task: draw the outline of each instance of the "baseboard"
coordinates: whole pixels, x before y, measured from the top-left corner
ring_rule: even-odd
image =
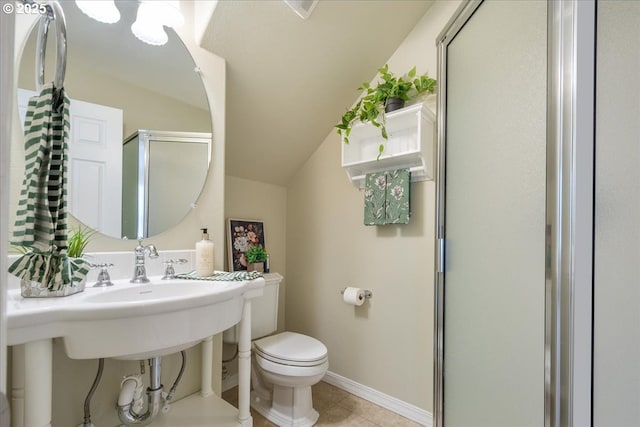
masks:
[[[324,381],[348,392],[356,396],[364,399],[427,427],[433,427],[432,414],[427,411],[366,386],[332,372],[328,371],[323,378]],[[238,385],[238,374],[230,375],[222,381],[222,391],[225,391]]]
[[[329,371],[324,376],[323,381],[342,389],[356,396],[364,399],[407,418],[420,424],[429,427],[433,427],[433,421],[432,414],[427,411],[388,395]]]

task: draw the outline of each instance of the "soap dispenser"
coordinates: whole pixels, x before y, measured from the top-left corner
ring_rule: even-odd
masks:
[[[213,275],[214,271],[214,243],[209,240],[209,236],[206,228],[202,228],[202,240],[196,242],[196,258],[195,262],[196,266],[196,275],[199,277],[207,277]]]

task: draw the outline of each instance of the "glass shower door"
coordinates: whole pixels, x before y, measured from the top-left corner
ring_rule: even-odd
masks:
[[[637,427],[640,423],[640,170],[640,52],[640,1],[599,1],[597,5],[596,96],[596,147],[594,275],[594,304],[593,427]]]
[[[547,25],[546,1],[492,1],[482,2],[448,44],[446,50],[446,131],[444,189],[445,258],[444,263],[444,423],[446,427],[519,427],[544,425],[545,263],[545,232]]]

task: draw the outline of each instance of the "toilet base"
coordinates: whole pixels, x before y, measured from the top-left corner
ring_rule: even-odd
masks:
[[[317,422],[319,415],[312,405],[311,387],[285,387],[274,385],[271,395],[271,401],[256,391],[251,392],[251,407],[261,414],[267,419],[280,427],[311,427]]]

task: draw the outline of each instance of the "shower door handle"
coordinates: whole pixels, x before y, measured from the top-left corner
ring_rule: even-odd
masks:
[[[437,241],[437,253],[436,255],[437,259],[436,272],[439,273],[444,273],[445,245],[445,239],[443,238],[438,238]]]

